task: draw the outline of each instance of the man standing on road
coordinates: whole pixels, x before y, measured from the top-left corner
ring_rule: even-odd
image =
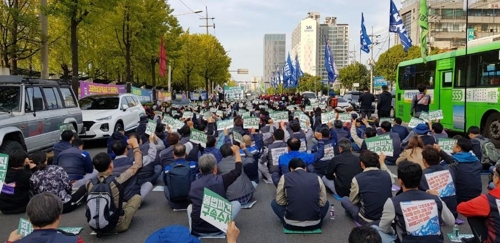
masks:
[[[361,118],[365,118],[368,119],[371,117],[372,111],[372,103],[375,102],[375,96],[367,89],[369,88],[364,88],[363,90],[363,94],[361,94],[359,98],[360,106]]]
[[[420,115],[422,111],[429,112],[429,106],[431,102],[431,98],[427,93],[426,95],[427,89],[427,87],[423,84],[419,84],[418,87],[419,93],[413,97],[411,108],[411,111],[413,115],[413,117],[419,118]]]
[[[388,90],[388,86],[383,84],[382,88],[383,92],[380,95],[378,101],[377,107],[378,117],[379,119],[383,117],[390,117],[390,113],[392,105],[392,95]]]

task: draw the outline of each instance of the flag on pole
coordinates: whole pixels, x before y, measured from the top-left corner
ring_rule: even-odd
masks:
[[[337,77],[336,68],[330,48],[328,41],[325,36],[325,58],[324,56],[325,64],[325,68],[328,74],[328,83],[334,83]]]
[[[275,75],[276,89],[279,85],[280,83],[281,85],[281,80],[280,69],[278,65],[275,73]]]
[[[429,31],[428,22],[428,13],[427,0],[420,0],[420,6],[418,23],[420,28],[421,28],[420,37],[421,56],[422,56],[424,63],[426,63],[426,59],[428,52],[428,45],[427,40]]]
[[[166,68],[167,60],[166,52],[165,50],[163,37],[161,37],[160,49],[159,54],[159,73],[161,77],[165,77]]]
[[[395,4],[394,4],[393,0],[391,0],[390,7],[390,15],[389,32],[398,33],[405,52],[412,46],[412,41],[410,37],[407,32],[401,17]]]
[[[277,86],[276,78],[275,73],[276,72],[272,72],[271,79],[271,86],[274,88],[278,87]]]
[[[287,59],[283,68],[283,84],[285,88],[291,87],[291,83],[292,85],[294,81],[294,68],[291,60],[289,52],[288,55]]]
[[[299,83],[300,79],[304,74],[301,69],[298,58],[298,55],[296,55],[295,60],[295,73],[294,84],[293,82],[292,87],[296,88],[298,85],[298,81]]]
[[[370,52],[370,48],[369,47],[372,43],[366,31],[366,29],[364,23],[364,16],[362,12],[361,24],[360,39],[360,49],[366,53],[368,53]]]
[[[463,10],[466,11],[468,11],[466,10],[472,6],[472,5],[478,1],[479,0],[463,0]]]

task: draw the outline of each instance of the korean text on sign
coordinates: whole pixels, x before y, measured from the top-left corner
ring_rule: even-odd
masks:
[[[204,188],[204,192],[202,206],[200,216],[200,218],[211,224],[219,229],[224,232],[227,232],[228,224],[232,217],[232,207],[230,202],[216,193],[207,188]]]

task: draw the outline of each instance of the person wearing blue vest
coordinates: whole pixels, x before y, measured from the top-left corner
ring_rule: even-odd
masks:
[[[90,155],[87,151],[83,150],[84,144],[83,140],[79,138],[75,138],[72,143],[72,147],[65,150],[60,153],[57,158],[53,161],[53,165],[57,165],[63,168],[68,174],[68,178],[72,184],[73,189],[77,189],[84,185],[87,181],[97,176],[98,172],[94,169]]]
[[[309,167],[310,171],[315,173],[319,176],[322,177],[326,174],[329,162],[336,155],[335,148],[337,145],[337,138],[335,133],[332,128],[328,128],[325,124],[317,128],[317,132],[321,133],[324,141],[324,155],[319,161],[315,162]],[[312,151],[317,151],[317,145],[312,146]],[[334,136],[334,138],[331,137]]]
[[[364,171],[358,174],[352,179],[349,197],[343,197],[341,202],[342,207],[347,211],[346,214],[352,217],[357,222],[361,224],[375,224],[380,219],[385,201],[392,196],[392,181],[389,173],[380,169],[383,158],[379,158],[379,154],[366,150],[360,153],[360,157],[361,167]]]
[[[289,133],[285,133],[285,139],[294,138],[298,139],[300,142],[300,147],[298,151],[303,152],[307,151],[308,147],[308,141],[312,136],[312,130],[308,128],[307,134],[302,131],[300,124],[297,120],[294,120],[290,122],[289,126],[289,130],[286,131]],[[281,128],[285,130],[283,123],[281,123]]]
[[[269,184],[273,183],[272,178],[272,174],[279,171],[278,159],[280,155],[285,153],[288,151],[287,144],[284,140],[285,133],[283,129],[275,129],[273,133],[273,143],[265,147],[261,157],[259,160],[259,170],[263,177],[264,182]]]
[[[229,187],[242,173],[242,162],[238,146],[232,145],[232,150],[235,155],[235,168],[228,173],[221,175],[217,175],[218,172],[216,160],[214,156],[210,154],[206,154],[200,157],[198,164],[202,176],[191,183],[191,188],[189,194],[189,198],[191,203],[188,207],[187,211],[189,224],[191,233],[196,236],[211,235],[219,235],[223,233],[217,228],[204,220],[200,217],[202,209],[202,203],[204,192],[204,188],[207,188],[227,199],[226,192]],[[241,204],[237,201],[231,201],[232,221],[237,215],[241,208]]]
[[[54,161],[57,160],[59,154],[63,151],[72,147],[72,143],[75,137],[74,134],[74,132],[70,130],[66,130],[62,132],[61,136],[61,140],[53,145],[54,157],[53,155]],[[56,162],[52,162],[56,164],[58,163]]]
[[[301,231],[321,229],[323,219],[327,213],[329,208],[329,202],[327,201],[326,190],[321,178],[314,174],[306,172],[306,164],[301,158],[293,158],[288,165],[290,172],[285,174],[281,177],[277,187],[276,195],[276,199],[271,202],[271,206],[274,212],[282,222],[284,228],[290,230],[299,230]]]
[[[406,243],[423,243],[432,242],[441,243],[445,241],[441,230],[441,225],[451,226],[455,223],[455,219],[452,213],[438,196],[437,190],[429,190],[425,192],[418,189],[423,173],[420,165],[409,161],[404,161],[398,165],[398,181],[401,186],[403,192],[394,198],[390,198],[385,202],[381,219],[379,225],[373,227],[378,229],[384,243],[396,241]],[[393,222],[395,222],[396,232],[392,227]]]
[[[58,230],[63,209],[63,204],[60,198],[52,193],[48,192],[44,192],[33,196],[27,206],[26,213],[30,222],[34,229],[31,233],[24,237],[20,234],[19,234],[17,229],[11,232],[9,237],[6,243],[38,243],[42,242],[59,243],[83,243],[82,239],[78,236]]]
[[[391,131],[391,123],[387,121],[383,121],[380,126],[382,133],[381,135],[388,135],[392,141],[393,147],[393,156],[387,156],[385,163],[385,164],[390,165],[395,165],[397,159],[401,153],[401,141],[398,134],[396,133]]]
[[[191,168],[192,172],[190,176],[193,180],[198,172],[198,167],[197,162],[191,161],[186,161],[186,149],[185,145],[179,143],[173,146],[173,152],[174,160],[171,164],[167,165],[164,169],[164,194],[169,202],[169,206],[174,210],[181,209],[186,209],[189,204],[189,201],[186,197],[185,201],[177,200],[171,200],[170,189],[168,188],[181,187],[185,185],[168,185],[167,180],[167,174],[171,169],[177,165],[182,165],[187,164]]]
[[[261,134],[257,134],[253,128],[249,130],[250,135],[243,135],[243,143],[241,146],[240,153],[244,161],[249,161],[249,163],[244,163],[244,172],[252,182],[258,184],[259,180],[258,165],[258,161],[260,157],[263,144],[262,138]]]
[[[315,133],[316,137],[318,141],[317,150],[313,153],[299,152],[301,145],[300,140],[296,138],[291,138],[287,140],[288,153],[284,154],[279,157],[278,164],[278,171],[272,174],[272,179],[275,186],[277,186],[281,175],[285,174],[289,172],[288,167],[289,162],[294,158],[299,158],[303,160],[307,165],[309,165],[320,160],[324,155],[324,145],[325,141],[323,141],[321,133]]]
[[[117,141],[122,141],[126,144],[127,144],[128,138],[125,134],[125,130],[122,128],[118,128],[120,129],[116,131],[108,138],[107,143],[107,151],[108,153],[111,157],[113,160],[116,156],[117,155],[113,153],[112,149],[112,145]]]

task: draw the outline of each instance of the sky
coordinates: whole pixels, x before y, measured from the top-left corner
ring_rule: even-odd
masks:
[[[355,58],[359,61],[359,40],[361,13],[364,12],[365,25],[369,35],[373,27],[375,35],[380,35],[378,41],[382,43],[374,48],[375,61],[377,56],[387,50],[388,42],[389,0],[318,0],[314,1],[308,0],[167,0],[174,10],[173,15],[177,15],[180,24],[185,30],[189,28],[191,33],[206,33],[206,28],[199,25],[205,25],[205,20],[199,19],[205,17],[205,6],[207,6],[209,17],[213,17],[216,28],[210,28],[209,32],[218,38],[232,59],[230,71],[240,68],[245,68],[249,70],[249,75],[241,75],[233,74],[233,78],[237,81],[246,81],[251,80],[253,76],[263,76],[263,43],[265,34],[286,33],[287,52],[291,50],[291,34],[302,19],[306,18],[308,12],[319,12],[321,16],[321,24],[326,16],[332,16],[337,17],[337,23],[350,24],[350,50],[356,49]],[[366,65],[369,55],[363,52],[361,61]],[[185,14],[202,9],[204,13],[194,14]],[[395,0],[395,4],[400,7],[400,1]],[[393,36],[390,41],[394,43]]]

